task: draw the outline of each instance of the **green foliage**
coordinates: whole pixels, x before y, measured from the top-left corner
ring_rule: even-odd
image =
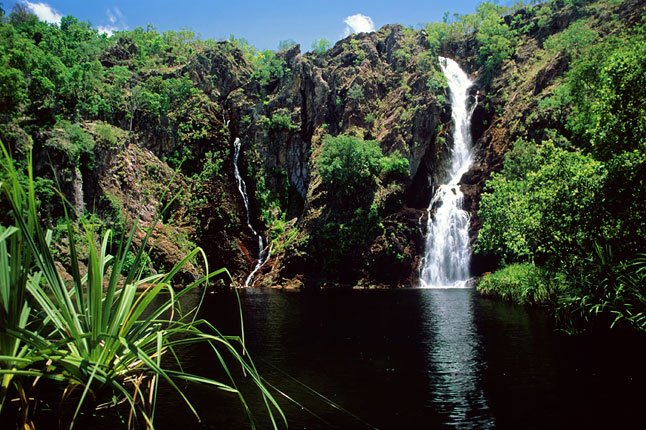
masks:
[[[641,149],[646,145],[646,110],[643,101],[646,96],[646,41],[642,30],[632,35],[610,37],[597,44],[576,44],[567,38],[563,40],[563,48],[553,41],[554,49],[572,49],[571,54],[574,59],[566,76],[564,85],[558,88],[552,97],[542,102],[539,106],[544,110],[560,112],[566,127],[573,135],[573,140],[580,147],[587,150],[598,159],[606,161],[622,151],[631,151]],[[578,37],[579,33],[588,34],[587,39],[594,40],[597,36],[581,20],[569,26],[575,30],[566,30],[557,36],[569,35],[573,38]],[[567,48],[571,45],[577,48]]]
[[[514,54],[518,41],[518,30],[507,25],[503,17],[510,10],[493,2],[483,2],[478,5],[475,13],[463,15],[455,14],[451,21],[446,13],[442,22],[426,24],[424,28],[430,49],[430,54],[436,57],[439,53],[441,47],[451,40],[456,40],[467,35],[475,34],[475,38],[478,44],[478,60],[484,68],[484,81],[489,81],[505,60],[509,59]]]
[[[17,114],[28,100],[27,95],[27,84],[22,73],[19,70],[2,65],[0,68],[0,114],[9,114],[11,117]]]
[[[320,256],[323,271],[326,277],[337,280],[345,284],[352,284],[357,281],[358,269],[362,265],[364,249],[383,231],[378,204],[373,201],[379,184],[406,179],[409,174],[408,160],[395,152],[388,156],[383,156],[378,142],[373,140],[365,141],[355,137],[343,135],[333,137],[328,135],[324,137],[322,149],[316,160],[316,166],[322,177],[324,186],[332,192],[331,200],[328,204],[329,216],[324,217],[324,223],[314,229],[313,236],[316,244],[326,251],[312,250],[310,254]]]
[[[292,119],[290,114],[286,112],[276,112],[264,123],[269,130],[278,132],[283,131],[291,131],[298,130],[299,126],[293,123]]]
[[[646,332],[646,293],[644,289],[646,282],[646,254],[641,253],[629,260],[619,260],[611,247],[595,244],[594,250],[583,263],[566,273],[574,286],[561,297],[557,310],[557,315],[563,327],[572,332],[594,325],[610,327],[623,326]]]
[[[211,180],[216,177],[220,176],[223,172],[223,168],[224,160],[216,152],[208,151],[204,156],[205,161],[204,166],[200,175],[207,180]]]
[[[273,255],[279,255],[288,250],[294,251],[293,247],[300,242],[300,231],[293,224],[293,222],[288,222],[283,218],[275,218],[269,227],[269,236],[271,239],[271,249]]]
[[[95,142],[91,135],[84,131],[78,124],[74,124],[64,120],[57,123],[52,133],[52,137],[46,141],[45,148],[55,148],[65,153],[69,159],[71,166],[75,167],[80,165],[82,161],[92,164],[94,157],[94,150]]]
[[[117,196],[111,193],[106,193],[99,199],[99,206],[102,218],[104,221],[105,225],[111,229],[117,237],[125,234],[126,228],[126,220],[123,212],[124,202]]]
[[[316,160],[317,167],[325,183],[338,194],[344,197],[349,197],[353,195],[359,195],[371,189],[376,185],[377,177],[382,168],[383,156],[378,142],[374,140],[365,141],[352,136],[342,135],[334,137],[328,135],[324,138],[321,152]]]
[[[356,104],[362,101],[364,97],[364,91],[362,86],[356,83],[353,83],[347,91],[346,95],[346,99],[350,102]]]
[[[538,145],[518,140],[507,156],[502,170],[487,183],[479,209],[483,224],[476,251],[498,255],[508,262],[519,261],[534,262],[553,276],[557,276],[562,284],[557,309],[562,325],[573,331],[591,325],[610,327],[620,325],[645,330],[643,253],[646,230],[646,208],[643,204],[646,194],[643,183],[646,172],[646,113],[643,101],[646,97],[646,47],[643,24],[626,33],[617,32],[604,38],[585,20],[578,20],[560,33],[548,38],[543,45],[552,56],[561,51],[569,61],[569,68],[561,84],[554,89],[551,97],[539,101],[539,113],[557,126],[566,139],[553,130],[545,133],[561,144],[560,149],[547,140]],[[544,17],[549,21],[553,12],[549,7]],[[543,5],[537,11],[545,11],[548,5]]]
[[[565,30],[546,39],[543,46],[552,56],[562,52],[572,58],[579,58],[585,50],[586,50],[598,39],[598,32],[592,29],[589,25],[587,21],[582,19],[570,24]]]
[[[96,143],[105,148],[112,149],[116,149],[123,143],[119,141],[121,136],[120,130],[106,123],[98,123],[94,129]]]
[[[358,196],[371,190],[382,180],[400,179],[409,175],[409,164],[407,159],[403,157],[396,151],[388,156],[383,155],[378,141],[372,140],[363,140],[353,136],[343,135],[334,137],[325,135],[321,151],[316,160],[316,165],[325,184],[343,197]]]
[[[411,61],[412,55],[409,51],[404,48],[400,48],[393,52],[393,58],[398,65],[398,70],[405,70]]]
[[[365,116],[364,120],[368,128],[372,128],[374,125],[376,120],[375,115],[371,112]]]
[[[342,282],[350,282],[359,263],[363,249],[381,230],[377,208],[374,204],[367,207],[361,206],[353,211],[350,216],[341,222],[326,222],[318,236],[320,243],[326,250],[323,264],[330,277],[339,277]]]
[[[646,234],[646,188],[643,183],[646,176],[646,150],[643,148],[624,152],[613,157],[606,165],[609,174],[604,184],[603,194],[605,198],[605,205],[606,219],[601,227],[603,235],[612,246],[618,258],[627,259],[634,258],[635,254],[644,249]]]
[[[432,50],[418,54],[418,69],[422,72],[427,74],[426,88],[432,92],[441,103],[444,103],[444,93],[448,86],[448,82],[439,65],[439,60],[437,54]]]
[[[563,280],[552,280],[548,273],[531,263],[522,263],[518,264],[511,264],[493,273],[486,274],[478,282],[477,287],[477,291],[484,295],[498,297],[504,300],[526,305],[552,304],[556,300],[557,288]]]
[[[410,175],[410,167],[408,159],[402,156],[399,152],[396,151],[391,154],[382,158],[381,163],[381,177],[385,180],[393,179],[404,180]]]
[[[194,33],[185,30],[160,33],[151,27],[119,32],[119,37],[106,38],[98,34],[89,24],[70,17],[63,18],[59,26],[41,22],[25,10],[18,10],[9,21],[0,22],[0,86],[5,85],[2,89],[2,114],[17,118],[25,127],[46,129],[63,120],[73,123],[91,120],[97,120],[132,130],[144,125],[180,143],[205,140],[212,131],[207,112],[211,102],[202,91],[197,89],[189,78],[180,76],[163,79],[162,75],[187,62],[210,44],[195,39]]]
[[[266,86],[273,81],[282,78],[286,72],[286,64],[284,59],[276,55],[275,51],[267,50],[255,52],[250,60],[254,70],[253,77],[259,82],[261,86]]]
[[[232,45],[234,49],[237,49],[241,51],[246,59],[251,62],[253,58],[257,53],[257,51],[254,46],[249,43],[247,39],[243,38],[237,38],[231,33],[227,41]]]
[[[354,57],[353,64],[356,66],[360,65],[366,58],[366,54],[364,50],[361,46],[361,43],[359,39],[350,39],[350,47]]]
[[[331,46],[331,42],[326,39],[322,38],[314,41],[311,48],[314,53],[320,56],[324,55],[330,48]]]
[[[211,277],[227,272],[223,269],[210,273],[206,264],[207,275],[175,293],[172,287],[173,278],[186,263],[202,252],[198,247],[166,273],[143,277],[144,249],[153,229],[148,231],[132,262],[131,247],[136,228],[123,237],[114,256],[106,254],[112,233],[107,231],[99,243],[91,230],[87,228],[84,241],[88,251],[87,272],[81,273],[79,250],[71,221],[66,221],[72,280],[65,282],[55,261],[51,233],[43,229],[39,220],[31,164],[28,164],[28,182],[24,187],[9,155],[2,145],[3,155],[1,188],[11,207],[15,227],[0,226],[0,319],[3,329],[0,333],[0,374],[2,378],[0,412],[4,412],[6,397],[15,395],[22,411],[15,419],[19,427],[34,428],[34,410],[38,405],[38,389],[49,381],[58,388],[53,392],[62,392],[61,404],[69,404],[67,396],[72,389],[80,392],[77,403],[70,406],[70,429],[82,411],[94,411],[96,405],[115,406],[122,403],[129,407],[131,423],[153,428],[158,386],[161,380],[177,393],[187,407],[198,417],[197,411],[185,392],[188,382],[217,388],[237,395],[254,427],[251,411],[228,369],[230,365],[239,366],[257,388],[272,422],[276,426],[275,413],[284,417],[245,352],[244,344],[239,337],[223,335],[207,321],[198,319],[199,307],[182,312],[179,304],[182,297],[206,285]],[[200,347],[213,352],[213,360],[226,377],[222,380],[195,374],[182,367],[179,350],[185,346]],[[125,271],[127,261],[131,268]]]
[[[607,173],[602,164],[582,154],[561,149],[548,142],[537,148],[531,148],[529,143],[517,142],[505,160],[503,171],[492,176],[483,193],[479,213],[483,221],[477,247],[478,251],[499,255],[509,261],[530,261],[534,259],[548,262],[557,268],[572,264],[590,249],[590,243],[598,234],[594,228],[597,222],[590,214],[599,212],[604,181]]]
[[[509,11],[512,17],[510,27],[516,30],[518,34],[523,35],[527,34],[536,27],[536,21],[532,20],[528,20],[525,14],[519,12],[527,8],[530,12],[534,9],[527,5],[521,0],[512,5]]]
[[[429,76],[426,83],[427,88],[434,94],[442,104],[444,101],[444,93],[448,87],[448,82],[445,75],[441,72],[437,58],[434,58],[434,60],[432,68],[429,68]]]
[[[501,15],[505,9],[491,3],[483,3],[478,6],[476,16],[478,20],[476,38],[479,44],[479,58],[484,67],[485,78],[490,79],[499,68],[505,59],[509,59],[515,51],[517,43],[517,35],[505,22]]]
[[[602,61],[586,64],[578,63],[572,68],[595,68],[594,72],[586,70],[586,74],[593,74],[594,78],[585,83],[570,81],[571,95],[578,102],[569,126],[582,140],[590,143],[591,152],[600,159],[608,160],[616,153],[642,148],[646,145],[646,105],[643,101],[646,96],[646,40],[637,37],[612,52],[599,53],[602,58],[592,56]],[[578,74],[575,69],[573,77]]]
[[[152,262],[149,255],[145,251],[138,257],[137,253],[130,250],[126,254],[123,263],[122,273],[126,274],[131,272],[133,270],[137,271],[141,271],[141,277],[147,277],[151,275],[151,266]]]
[[[426,33],[426,38],[428,43],[430,47],[430,55],[433,57],[437,57],[439,54],[441,46],[448,40],[451,34],[451,29],[450,25],[446,22],[441,22],[437,23],[431,23],[425,24],[424,29]]]

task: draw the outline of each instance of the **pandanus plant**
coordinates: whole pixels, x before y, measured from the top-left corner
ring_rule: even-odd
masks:
[[[98,407],[128,405],[128,427],[141,426],[153,428],[158,387],[161,381],[172,387],[199,420],[198,412],[185,392],[188,383],[202,384],[237,395],[249,419],[250,427],[256,428],[251,409],[236,384],[231,366],[241,367],[244,377],[250,378],[264,400],[264,408],[274,428],[287,421],[280,408],[267,389],[245,349],[242,336],[225,336],[206,320],[198,319],[199,305],[189,312],[179,312],[179,301],[188,294],[203,294],[211,278],[220,275],[229,276],[225,268],[210,272],[203,251],[197,247],[166,273],[143,276],[144,250],[154,226],[150,228],[135,253],[135,262],[125,271],[128,254],[133,252],[133,240],[138,228],[136,223],[127,235],[120,238],[114,255],[108,254],[113,235],[108,229],[99,244],[93,231],[85,230],[84,244],[87,251],[86,269],[82,274],[74,223],[67,219],[67,238],[72,280],[64,280],[53,256],[51,231],[46,231],[39,221],[31,161],[28,164],[26,185],[22,183],[8,151],[2,146],[3,155],[2,190],[11,210],[15,226],[0,227],[0,369],[2,384],[0,408],[4,406],[8,393],[15,393],[20,405],[20,426],[32,427],[28,390],[37,390],[41,379],[52,380],[62,387],[62,399],[74,398],[69,426],[73,427],[81,412],[89,404]],[[214,366],[218,366],[225,376],[222,381],[183,370],[178,349],[206,344],[212,353]],[[173,287],[173,278],[185,264],[200,255],[204,258],[206,275],[178,290]]]

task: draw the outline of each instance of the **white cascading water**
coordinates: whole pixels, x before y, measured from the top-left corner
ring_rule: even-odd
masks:
[[[233,159],[235,177],[237,182],[238,189],[243,199],[246,212],[246,219],[248,228],[258,240],[258,245],[259,253],[257,262],[254,268],[248,276],[245,281],[244,287],[251,287],[255,275],[269,258],[269,253],[265,245],[264,239],[253,227],[251,223],[249,200],[247,193],[246,184],[241,176],[238,164],[241,147],[241,142],[239,138],[236,138],[234,142],[234,161]]]
[[[471,255],[469,244],[469,213],[463,210],[463,195],[458,183],[472,163],[472,146],[470,128],[470,122],[473,111],[477,103],[473,103],[473,109],[467,109],[468,91],[473,83],[455,61],[448,58],[439,57],[441,68],[448,81],[454,126],[453,145],[449,170],[445,176],[446,182],[438,187],[428,207],[428,212],[426,246],[420,278],[422,287],[435,288],[465,287],[469,278],[469,267]],[[431,216],[433,208],[436,212]]]

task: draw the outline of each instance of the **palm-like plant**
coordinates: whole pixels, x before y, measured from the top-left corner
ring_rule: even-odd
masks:
[[[85,240],[88,250],[87,273],[81,274],[73,223],[68,221],[68,238],[72,280],[65,283],[56,265],[51,248],[51,232],[46,232],[39,223],[31,167],[28,168],[27,187],[22,185],[8,153],[3,146],[5,170],[2,187],[11,207],[16,226],[0,229],[0,301],[3,330],[0,334],[0,373],[3,377],[3,397],[13,380],[20,393],[27,386],[14,380],[17,374],[32,381],[40,377],[61,381],[65,386],[64,398],[74,391],[79,392],[70,427],[88,400],[95,405],[121,403],[129,405],[129,426],[137,424],[153,428],[157,390],[160,380],[173,387],[196,417],[197,412],[184,392],[185,383],[199,383],[237,394],[249,417],[251,426],[255,427],[251,411],[237,387],[228,365],[240,366],[260,391],[273,426],[278,427],[277,415],[285,419],[277,403],[265,387],[253,364],[244,352],[244,344],[239,336],[225,336],[205,320],[197,320],[197,309],[181,314],[177,306],[181,297],[199,290],[202,294],[210,278],[227,272],[224,268],[210,273],[204,258],[207,275],[176,292],[171,280],[187,262],[203,252],[197,247],[167,273],[142,277],[143,251],[152,228],[148,232],[128,273],[122,273],[137,227],[133,227],[128,236],[122,238],[114,256],[107,254],[112,234],[106,231],[98,247],[93,231],[86,231]],[[213,352],[214,363],[223,368],[226,379],[222,381],[187,372],[183,369],[176,348],[205,343]],[[22,422],[29,421],[26,412]]]

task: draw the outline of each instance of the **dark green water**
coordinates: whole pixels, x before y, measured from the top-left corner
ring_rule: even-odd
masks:
[[[270,383],[302,404],[298,407],[276,393],[293,429],[369,429],[498,428],[521,429],[577,428],[646,428],[645,337],[624,335],[571,337],[556,333],[549,318],[543,313],[482,298],[471,289],[419,290],[325,291],[311,293],[249,290],[241,293],[248,346],[260,371]],[[235,401],[201,388],[192,392],[204,423],[198,424],[175,403],[162,401],[156,422],[159,428],[249,428]],[[230,292],[207,295],[203,314],[226,332],[234,332],[240,323],[235,298]],[[191,369],[208,370],[212,365],[205,357],[204,351],[187,351],[184,357]],[[339,407],[332,406],[304,387],[301,383],[324,395]],[[266,428],[267,424],[259,415],[259,428]],[[252,407],[260,407],[251,396]]]

